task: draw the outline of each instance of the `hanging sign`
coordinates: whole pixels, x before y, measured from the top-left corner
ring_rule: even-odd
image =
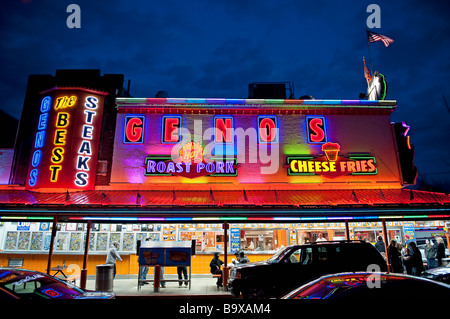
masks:
[[[81,88],[56,88],[45,92],[40,105],[40,111],[34,138],[26,184],[26,189],[51,188],[61,188],[93,190],[94,188],[97,165],[98,150],[102,123],[104,98],[107,93]]]

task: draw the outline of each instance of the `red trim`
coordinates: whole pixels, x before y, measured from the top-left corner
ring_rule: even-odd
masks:
[[[65,206],[70,205],[84,207],[89,206],[112,207],[121,206],[164,207],[174,206],[183,207],[225,207],[236,206],[253,207],[276,206],[289,208],[323,206],[372,206],[385,205],[389,206],[396,205],[436,205],[440,206],[450,204],[450,197],[444,194],[421,191],[413,191],[413,199],[411,195],[411,191],[407,189],[369,189],[365,190],[283,190],[276,191],[270,190],[246,190],[244,195],[243,190],[196,190],[176,191],[171,190],[107,191],[86,191],[63,193],[42,193],[23,190],[0,190],[0,205],[35,206],[53,206],[58,205]]]

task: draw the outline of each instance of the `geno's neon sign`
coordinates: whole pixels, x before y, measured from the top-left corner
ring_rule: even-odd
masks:
[[[80,88],[56,88],[45,92],[41,101],[40,110],[26,185],[27,189],[42,188],[71,188],[94,189],[97,160],[102,118],[104,97],[106,93]]]

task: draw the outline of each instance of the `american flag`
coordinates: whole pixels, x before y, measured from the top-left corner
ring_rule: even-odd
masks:
[[[386,48],[387,47],[390,46],[388,45],[394,42],[394,40],[386,36],[375,33],[367,30],[368,39],[370,43],[378,41],[382,41]]]

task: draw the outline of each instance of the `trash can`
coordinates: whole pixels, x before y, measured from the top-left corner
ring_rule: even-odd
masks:
[[[110,264],[105,264],[101,265],[97,265],[96,268],[96,285],[95,287],[96,291],[108,292],[112,292],[113,290],[113,268],[114,266]]]

